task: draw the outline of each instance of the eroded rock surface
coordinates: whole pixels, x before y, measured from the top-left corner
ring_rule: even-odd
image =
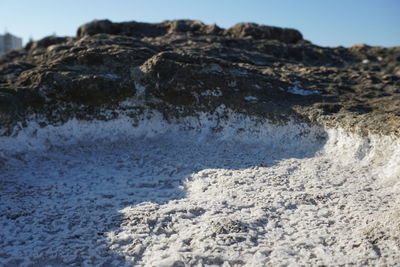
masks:
[[[16,124],[24,121],[33,114],[46,118],[43,123],[61,123],[73,117],[106,119],[99,110],[120,108],[119,102],[129,98],[137,98],[142,104],[163,112],[167,117],[214,109],[222,104],[238,112],[263,116],[275,121],[286,121],[289,117],[334,127],[338,125],[362,133],[370,132],[399,135],[400,117],[400,47],[385,48],[356,45],[349,48],[328,48],[316,46],[305,40],[297,30],[280,28],[250,23],[240,23],[228,29],[223,29],[215,25],[206,25],[200,21],[180,20],[152,24],[136,22],[113,23],[107,20],[89,22],[79,28],[76,37],[48,37],[0,57],[0,124],[3,135],[11,134]]]

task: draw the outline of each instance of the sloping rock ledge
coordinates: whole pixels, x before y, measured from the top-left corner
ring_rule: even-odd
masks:
[[[237,112],[266,118],[277,123],[286,122],[291,119],[330,127],[339,127],[362,134],[372,133],[400,136],[400,47],[385,48],[356,45],[349,48],[340,47],[330,48],[316,46],[305,40],[299,31],[250,23],[240,23],[224,30],[216,25],[206,25],[199,21],[186,20],[166,21],[154,24],[135,22],[112,23],[109,19],[91,22],[78,28],[77,37],[47,37],[39,41],[30,43],[23,48],[0,57],[0,119],[1,135],[11,135],[32,119],[40,121],[42,126],[53,124],[62,124],[72,118],[110,120],[119,114],[104,116],[104,110],[120,110],[122,101],[135,98],[140,105],[133,108],[136,115],[141,105],[159,111],[167,118],[191,115],[200,111],[212,111],[222,105]]]

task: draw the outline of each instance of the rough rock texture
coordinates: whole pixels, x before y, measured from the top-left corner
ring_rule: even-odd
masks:
[[[214,109],[222,104],[236,111],[263,116],[278,122],[293,118],[332,127],[339,125],[360,133],[370,132],[400,135],[400,47],[385,48],[356,45],[349,48],[327,48],[316,46],[305,40],[297,30],[272,27],[250,23],[240,23],[228,29],[223,29],[215,25],[206,25],[199,21],[184,20],[168,21],[154,24],[135,22],[113,23],[107,20],[91,22],[80,27],[76,37],[48,37],[0,57],[0,121],[1,135],[11,134],[17,124],[21,125],[34,114],[47,118],[43,124],[64,122],[72,117],[106,119],[99,110],[121,108],[119,104],[123,99],[136,98],[147,106],[162,111],[167,117]]]

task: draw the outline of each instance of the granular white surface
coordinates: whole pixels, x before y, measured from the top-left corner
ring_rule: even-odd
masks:
[[[126,118],[109,122],[86,122],[72,121],[63,126],[41,129],[31,126],[17,136],[0,139],[0,266],[53,266],[76,265],[115,266],[133,265],[146,266],[229,266],[326,265],[333,266],[350,264],[361,265],[396,266],[400,261],[400,142],[395,138],[372,136],[364,138],[345,133],[339,129],[327,131],[309,128],[303,125],[276,126],[244,117],[233,117],[217,125],[214,118],[205,117],[168,124],[160,118],[147,119],[135,126]]]

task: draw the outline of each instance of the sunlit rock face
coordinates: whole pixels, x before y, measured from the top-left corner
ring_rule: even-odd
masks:
[[[174,117],[191,114],[198,111],[212,111],[222,104],[240,113],[257,115],[277,121],[287,121],[289,117],[331,127],[338,125],[365,134],[369,132],[398,135],[399,123],[399,63],[400,47],[386,48],[356,45],[349,48],[339,47],[335,48],[319,47],[303,39],[301,33],[296,30],[249,23],[240,23],[228,29],[189,20],[166,21],[159,23],[124,22],[116,23],[106,20],[99,20],[80,26],[75,37],[48,37],[36,42],[29,43],[25,48],[8,53],[0,58],[0,124],[3,134],[10,135],[19,122],[26,122],[32,115],[44,117],[43,124],[63,123],[72,118],[91,119],[106,119],[101,114],[101,110],[119,108],[121,101],[134,97],[142,104]]]

